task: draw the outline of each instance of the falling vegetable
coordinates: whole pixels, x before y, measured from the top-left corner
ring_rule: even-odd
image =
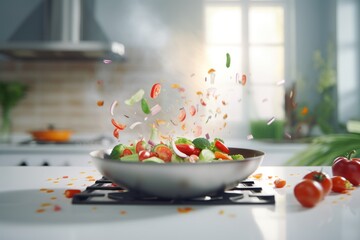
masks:
[[[151,111],[147,102],[145,98],[142,98],[141,101],[141,106],[142,110],[145,114],[149,114]]]
[[[129,105],[130,106],[131,106],[137,102],[141,101],[142,97],[143,99],[144,93],[145,93],[143,89],[141,89],[137,92],[130,98],[126,100],[125,99],[125,104]]]
[[[161,87],[160,83],[157,83],[153,85],[150,93],[150,97],[154,99],[157,98],[161,91]]]
[[[231,57],[230,59],[230,54],[228,53],[226,53],[226,67],[229,68],[230,67]]]

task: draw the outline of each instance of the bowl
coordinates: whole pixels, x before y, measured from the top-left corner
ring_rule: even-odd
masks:
[[[123,162],[119,160],[110,159],[110,155],[111,149],[93,151],[90,154],[96,167],[103,175],[114,183],[131,191],[152,196],[169,199],[186,199],[215,194],[234,187],[240,182],[250,176],[261,164],[265,154],[257,150],[237,148],[230,148],[230,154],[242,154],[245,160],[239,160],[212,162],[186,163],[167,163],[161,164],[157,163],[127,162]]]

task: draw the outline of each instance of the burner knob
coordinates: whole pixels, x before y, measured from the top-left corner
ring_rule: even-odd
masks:
[[[46,161],[45,160],[42,164],[42,166],[49,166],[49,163]]]
[[[24,161],[23,161],[17,166],[28,166],[26,162]]]

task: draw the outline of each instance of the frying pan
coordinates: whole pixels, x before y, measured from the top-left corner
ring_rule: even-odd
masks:
[[[265,154],[260,151],[250,149],[230,148],[230,154],[242,154],[245,159],[241,160],[212,162],[190,163],[166,163],[162,164],[156,163],[130,162],[123,162],[119,160],[114,160],[109,157],[111,149],[94,151],[90,153],[94,163],[101,174],[120,186],[132,191],[142,194],[164,198],[176,199],[193,198],[217,193],[234,187],[241,181],[249,177],[260,166]]]
[[[35,141],[44,142],[65,142],[69,141],[73,133],[73,131],[65,129],[56,129],[51,125],[49,125],[48,129],[40,130],[36,130],[28,132],[32,135],[32,137]]]

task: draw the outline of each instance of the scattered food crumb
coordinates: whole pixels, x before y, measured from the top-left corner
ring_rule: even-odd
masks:
[[[183,208],[177,208],[177,211],[180,213],[188,213],[192,211],[194,209],[190,207],[185,207]]]

